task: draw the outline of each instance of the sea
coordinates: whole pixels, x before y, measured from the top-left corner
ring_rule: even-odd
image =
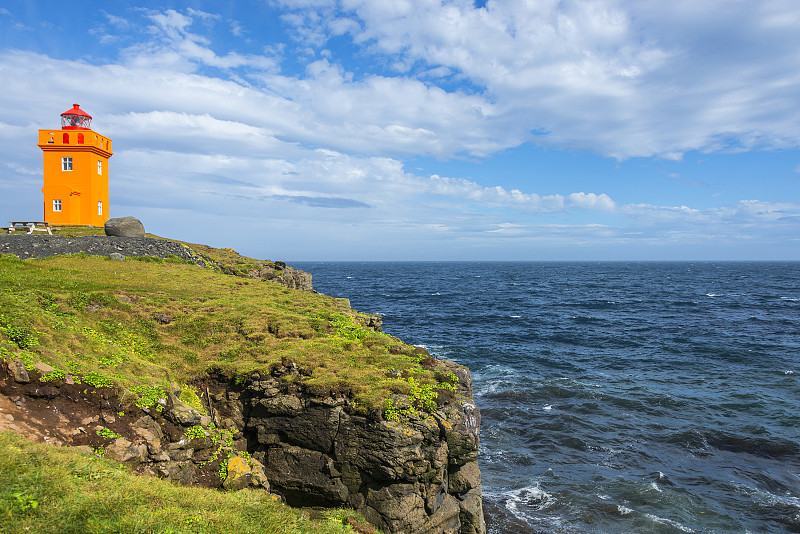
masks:
[[[349,298],[354,309],[384,315],[384,331],[428,350],[434,357],[453,360],[471,368],[475,399],[482,413],[480,458],[487,529],[491,533],[800,533],[800,262],[299,262],[292,265],[313,274],[314,288],[322,294]]]

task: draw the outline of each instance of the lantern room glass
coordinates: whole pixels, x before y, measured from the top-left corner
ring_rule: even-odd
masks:
[[[89,129],[91,126],[91,117],[83,115],[71,114],[62,114],[61,117],[61,124],[62,128],[68,127],[79,128],[84,128]]]

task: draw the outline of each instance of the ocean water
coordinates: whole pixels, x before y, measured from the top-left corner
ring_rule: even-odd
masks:
[[[384,331],[426,348],[433,354],[471,367],[476,400],[482,411],[480,462],[488,530],[493,533],[763,533],[800,532],[800,263],[699,262],[485,263],[455,262],[308,262],[292,264],[313,274],[315,288],[323,294],[349,298],[355,309],[384,315]]]

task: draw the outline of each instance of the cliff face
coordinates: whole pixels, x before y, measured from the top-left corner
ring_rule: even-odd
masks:
[[[413,418],[405,423],[379,421],[350,413],[345,397],[333,394],[325,396],[311,395],[286,386],[285,376],[253,375],[244,387],[230,388],[218,383],[212,396],[215,414],[223,427],[242,428],[252,456],[262,464],[271,489],[292,505],[348,506],[360,511],[371,523],[388,532],[427,534],[481,534],[485,532],[481,500],[480,474],[477,463],[480,417],[479,409],[473,404],[469,370],[451,362],[438,362],[443,372],[453,372],[459,379],[456,398],[425,419]]]
[[[318,395],[304,391],[295,366],[283,367],[266,376],[254,374],[243,384],[210,377],[203,388],[203,403],[211,406],[207,417],[179,400],[177,389],[148,408],[122,405],[111,387],[87,390],[86,385],[71,384],[71,378],[43,382],[39,379],[53,369],[41,363],[30,374],[20,359],[0,364],[0,400],[10,400],[3,410],[8,421],[0,421],[0,430],[8,428],[52,444],[82,446],[89,452],[103,449],[105,456],[133,466],[137,472],[168,479],[184,485],[222,486],[230,490],[256,486],[280,495],[289,505],[306,506],[353,507],[371,523],[388,533],[417,534],[485,534],[478,463],[480,412],[472,402],[470,370],[451,362],[431,360],[438,371],[458,376],[456,396],[427,418],[412,417],[401,424],[355,414],[345,394]],[[222,430],[209,430],[213,421]],[[224,482],[219,478],[220,468],[226,475]]]

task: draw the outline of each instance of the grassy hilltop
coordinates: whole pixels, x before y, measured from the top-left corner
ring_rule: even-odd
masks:
[[[293,363],[299,368],[304,389],[323,394],[332,391],[348,395],[351,409],[367,414],[383,414],[391,393],[411,394],[414,404],[422,409],[436,388],[449,388],[447,379],[424,369],[420,364],[427,355],[393,337],[361,326],[352,310],[339,299],[308,292],[293,290],[268,282],[224,274],[218,269],[204,268],[175,259],[129,258],[122,263],[105,257],[59,256],[41,260],[20,260],[10,255],[0,257],[0,358],[20,358],[30,365],[39,360],[56,368],[53,380],[68,373],[92,386],[116,386],[124,398],[142,398],[144,388],[169,388],[171,383],[189,385],[211,371],[242,379],[255,371],[268,372],[277,365]],[[227,249],[202,248],[205,255],[212,254],[217,265],[246,265],[248,260]]]
[[[176,259],[130,258],[122,262],[100,257],[77,255],[25,261],[9,255],[0,257],[0,360],[21,359],[30,370],[39,361],[56,368],[41,377],[41,381],[71,379],[89,389],[110,387],[127,406],[147,406],[177,383],[182,391],[182,399],[200,410],[204,408],[192,385],[212,372],[243,380],[254,372],[268,373],[276,366],[296,365],[295,386],[321,395],[338,394],[350,398],[349,411],[377,418],[399,419],[417,412],[435,410],[437,397],[452,391],[451,378],[424,369],[426,354],[392,337],[361,326],[354,312],[334,298],[232,274],[243,274],[258,261],[240,256],[231,250],[191,245],[194,250],[213,260],[214,268],[205,268]],[[0,435],[0,523],[7,532],[65,532],[69,521],[56,528],[59,513],[100,514],[84,525],[94,524],[87,532],[344,532],[351,528],[327,519],[308,527],[298,513],[248,491],[238,495],[174,486],[162,481],[135,482],[124,468],[71,451],[59,450],[29,443],[9,435]],[[227,522],[226,516],[251,517],[254,513],[275,515],[275,525],[290,525],[272,529]],[[71,493],[94,487],[77,505]],[[144,521],[157,508],[157,523]],[[134,510],[135,517],[120,513],[118,507]],[[124,486],[123,496],[111,494]],[[45,516],[50,523],[36,523]]]

